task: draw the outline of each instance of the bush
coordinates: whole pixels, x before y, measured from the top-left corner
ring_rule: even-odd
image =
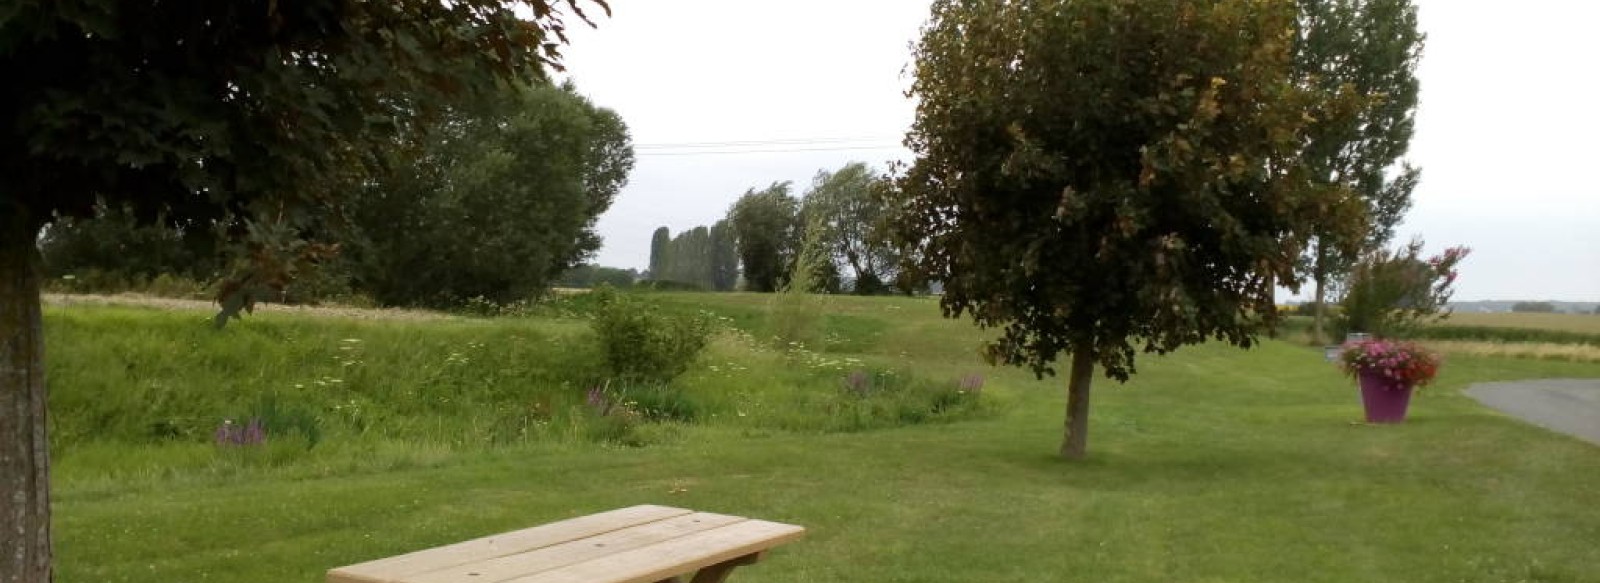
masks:
[[[701,315],[680,315],[668,314],[655,305],[618,293],[606,285],[594,292],[599,308],[594,315],[593,328],[599,339],[605,362],[612,377],[625,383],[666,383],[685,372],[712,337],[713,328],[710,319]]]
[[[1452,286],[1457,276],[1456,266],[1470,251],[1464,247],[1452,247],[1440,255],[1424,260],[1420,257],[1422,242],[1417,240],[1394,252],[1380,251],[1364,256],[1351,272],[1348,291],[1340,304],[1341,314],[1337,321],[1343,333],[1364,332],[1383,337],[1392,337],[1414,332],[1423,324],[1439,320],[1449,315],[1444,310],[1453,291]]]

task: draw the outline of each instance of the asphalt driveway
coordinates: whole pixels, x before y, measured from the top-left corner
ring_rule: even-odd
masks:
[[[1548,429],[1572,435],[1600,446],[1600,379],[1544,379],[1536,380],[1474,384],[1465,391],[1467,395],[1488,406]]]

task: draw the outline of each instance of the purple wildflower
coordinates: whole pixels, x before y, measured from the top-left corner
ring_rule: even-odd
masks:
[[[871,391],[872,387],[872,378],[871,374],[864,370],[856,370],[848,374],[844,380],[844,387],[846,391],[859,395],[864,395]]]
[[[586,398],[586,404],[593,409],[601,416],[607,415],[611,410],[613,403],[602,386],[594,386],[587,391]]]
[[[961,392],[970,393],[975,395],[981,393],[984,383],[984,378],[981,374],[975,373],[970,373],[962,377],[958,383],[958,388]]]

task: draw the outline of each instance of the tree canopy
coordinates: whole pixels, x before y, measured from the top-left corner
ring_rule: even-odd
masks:
[[[791,183],[780,181],[760,191],[750,189],[733,205],[729,215],[743,269],[747,290],[759,292],[774,292],[782,286],[792,265],[800,240],[799,202],[790,194]]]
[[[61,216],[90,216],[98,203],[129,209],[141,220],[161,218],[179,227],[219,227],[257,241],[248,254],[259,269],[252,285],[280,285],[289,270],[273,250],[304,258],[318,255],[319,247],[296,242],[325,219],[329,201],[344,198],[342,175],[370,167],[374,151],[417,138],[434,114],[463,96],[488,94],[510,83],[543,79],[545,67],[555,65],[566,25],[563,12],[585,19],[581,0],[404,0],[380,2],[244,0],[238,2],[87,0],[76,2],[15,1],[0,9],[0,77],[8,83],[0,98],[0,299],[0,439],[0,557],[0,580],[34,583],[50,581],[48,462],[36,243],[41,227]]]
[[[833,171],[820,171],[803,198],[802,205],[807,227],[822,231],[816,235],[831,259],[849,267],[854,281],[852,289],[855,293],[868,295],[882,293],[888,290],[887,282],[893,280],[898,262],[894,247],[881,240],[877,232],[890,212],[883,198],[875,195],[875,190],[881,188],[879,175],[864,163],[854,162]]]
[[[469,107],[455,108],[439,116],[418,148],[399,148],[380,173],[365,179],[345,206],[354,231],[346,248],[347,264],[358,287],[385,305],[455,306],[474,297],[502,304],[542,293],[552,279],[589,258],[600,244],[593,225],[624,184],[635,160],[626,126],[615,112],[594,106],[571,85],[510,88]]]
[[[1294,73],[1297,83],[1312,90],[1330,93],[1350,91],[1367,97],[1348,115],[1318,117],[1305,132],[1300,155],[1315,182],[1352,190],[1365,202],[1368,227],[1364,232],[1344,232],[1336,228],[1318,230],[1306,257],[1316,291],[1313,336],[1321,336],[1327,287],[1350,271],[1361,255],[1379,250],[1393,237],[1394,229],[1410,206],[1411,194],[1420,179],[1420,170],[1402,162],[1413,133],[1419,86],[1415,73],[1425,39],[1418,29],[1416,9],[1410,0],[1300,0],[1294,48]]]
[[[1296,261],[1319,223],[1360,229],[1361,204],[1344,189],[1318,186],[1298,154],[1310,119],[1348,114],[1359,95],[1311,90],[1293,82],[1292,45],[1297,12],[1292,1],[1202,0],[938,0],[914,52],[916,119],[906,141],[916,156],[889,195],[897,214],[893,227],[913,276],[944,283],[941,306],[950,317],[968,316],[981,326],[1002,328],[1001,336],[985,351],[991,359],[1049,374],[1059,353],[1073,354],[1063,455],[1078,458],[1085,453],[1090,378],[1097,364],[1112,378],[1127,380],[1139,351],[1164,353],[1213,338],[1248,348],[1264,325],[1274,321],[1273,281],[1297,282]]]

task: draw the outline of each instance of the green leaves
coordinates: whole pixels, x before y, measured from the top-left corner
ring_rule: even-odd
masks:
[[[594,106],[570,87],[539,86],[512,88],[487,100],[454,109],[437,119],[420,149],[395,148],[384,171],[355,186],[346,209],[355,231],[348,255],[353,275],[369,293],[384,304],[454,306],[473,297],[505,304],[540,293],[552,278],[583,261],[598,248],[599,238],[592,230],[599,214],[609,207],[632,167],[634,158],[627,129],[613,112]]]
[[[802,230],[799,213],[799,203],[790,193],[790,182],[773,183],[762,191],[750,190],[735,203],[728,216],[734,232],[748,290],[759,292],[774,292],[781,286],[794,259]]]
[[[1111,377],[1127,379],[1137,350],[1164,352],[1215,337],[1244,347],[1272,317],[1272,282],[1293,280],[1296,257],[1318,223],[1349,214],[1349,200],[1311,197],[1303,187],[1311,171],[1296,156],[1311,120],[1305,114],[1338,110],[1325,105],[1331,97],[1294,84],[1290,36],[1296,21],[1295,5],[1287,1],[1110,0],[1030,1],[943,0],[937,3],[915,53],[917,117],[907,141],[918,159],[898,176],[889,200],[896,211],[892,231],[912,275],[945,283],[942,304],[950,316],[968,315],[981,325],[1005,328],[989,354],[997,360],[1052,374],[1055,357],[1071,347],[1087,347]]]

